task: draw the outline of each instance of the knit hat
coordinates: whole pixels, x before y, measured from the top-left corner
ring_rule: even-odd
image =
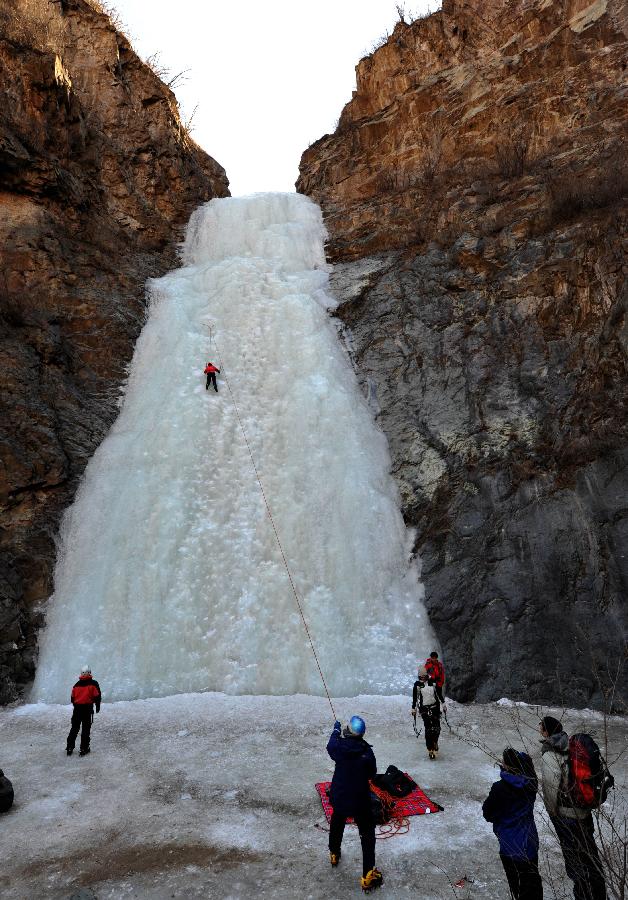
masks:
[[[552,716],[546,716],[541,720],[540,724],[550,737],[563,731],[563,727],[561,722]]]
[[[426,679],[428,678],[428,674],[427,670],[425,666],[421,666],[418,670],[418,675],[419,679]]]

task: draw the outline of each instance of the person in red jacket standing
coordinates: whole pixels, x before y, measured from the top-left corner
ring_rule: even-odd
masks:
[[[100,710],[101,694],[99,683],[92,678],[90,666],[83,666],[79,679],[72,688],[71,697],[73,708],[70,731],[67,740],[67,746],[66,751],[68,756],[72,755],[79,730],[81,730],[80,750],[78,755],[83,756],[90,752],[90,734],[94,705],[98,714]]]
[[[443,664],[438,658],[438,654],[436,651],[432,651],[429,658],[425,662],[424,666],[429,676],[442,691],[445,681],[445,672]]]
[[[204,370],[204,375],[205,373],[207,377],[206,382],[206,390],[210,389],[209,388],[210,382],[212,383],[216,392],[218,392],[216,377],[216,373],[220,373],[220,369],[216,367],[210,362],[208,362]]]

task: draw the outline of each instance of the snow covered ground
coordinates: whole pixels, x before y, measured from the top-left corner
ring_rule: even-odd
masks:
[[[322,811],[313,783],[331,777],[332,765],[324,749],[333,723],[328,702],[312,696],[259,697],[205,693],[105,704],[94,722],[91,754],[84,758],[64,755],[70,707],[34,705],[0,710],[0,766],[13,781],[17,799],[12,811],[0,817],[0,895],[6,900],[138,898],[326,898],[359,897],[360,847],[354,828],[346,831],[341,865],[336,871],[329,867]],[[353,712],[363,714],[381,771],[391,762],[409,771],[433,799],[445,807],[444,812],[412,819],[409,833],[377,842],[377,863],[386,876],[380,898],[480,898],[504,900],[508,894],[491,828],[481,817],[480,805],[498,771],[479,743],[498,754],[507,746],[538,748],[536,731],[540,710],[512,704],[449,705],[449,721],[462,740],[444,730],[439,760],[431,762],[412,731],[408,698],[371,696],[335,701],[337,713],[345,722]],[[543,823],[539,801],[536,813],[544,852],[543,866],[551,865],[560,882],[565,878],[562,860]],[[568,732],[587,728],[603,740],[603,717],[586,711],[563,715]],[[612,762],[628,745],[628,719],[615,719],[610,723],[608,757]],[[625,758],[611,765],[617,781],[615,801],[625,806],[627,767]],[[470,879],[460,887],[451,886],[466,876]],[[564,885],[556,896],[571,896]]]

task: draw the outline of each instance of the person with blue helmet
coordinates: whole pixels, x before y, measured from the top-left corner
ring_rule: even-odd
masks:
[[[503,755],[499,781],[494,783],[482,807],[483,817],[493,825],[493,830],[499,841],[500,856],[506,875],[513,900],[543,900],[543,888],[538,866],[539,841],[533,813],[538,786],[538,779],[530,756],[523,752],[518,752],[512,748],[505,748]]]
[[[335,722],[327,747],[327,752],[336,764],[330,790],[330,799],[333,809],[330,825],[329,840],[330,862],[333,867],[337,866],[341,857],[341,845],[347,818],[352,817],[359,829],[363,859],[362,889],[367,892],[383,884],[383,875],[375,866],[375,824],[371,809],[370,781],[377,772],[376,760],[372,748],[364,739],[366,727],[364,720],[356,714],[342,732],[340,721]]]

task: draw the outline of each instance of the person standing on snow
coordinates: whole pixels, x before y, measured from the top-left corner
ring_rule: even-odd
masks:
[[[569,760],[568,752],[569,740],[560,721],[550,716],[545,716],[538,725],[542,737],[541,748],[542,755],[541,772],[543,800],[559,840],[564,859],[567,876],[574,882],[573,893],[575,900],[607,900],[605,881],[594,837],[594,825],[591,811],[571,806],[565,790],[568,776]]]
[[[428,674],[435,682],[438,687],[443,691],[445,680],[445,672],[443,664],[438,658],[438,653],[433,650],[424,665]]]
[[[418,677],[413,686],[412,715],[416,720],[417,704],[418,699],[419,711],[423,720],[425,729],[425,741],[429,757],[433,761],[437,756],[439,748],[438,744],[441,728],[440,723],[441,711],[446,712],[445,700],[441,689],[429,675],[425,667],[421,667],[418,672]]]
[[[207,376],[206,381],[206,390],[208,390],[211,381],[216,392],[218,392],[216,376],[216,373],[220,373],[220,369],[216,367],[209,361],[204,368],[204,373]]]
[[[0,813],[7,812],[12,806],[14,799],[14,791],[11,781],[5,776],[3,771],[0,768]]]
[[[543,900],[543,888],[538,866],[539,839],[534,819],[534,805],[538,788],[538,781],[532,761],[528,754],[516,751],[512,748],[505,748],[499,781],[494,783],[482,807],[483,817],[493,825],[493,830],[499,841],[500,856],[506,875],[513,900]]]
[[[364,891],[369,891],[383,884],[383,875],[375,866],[375,824],[371,810],[370,780],[375,776],[377,770],[375,757],[371,747],[364,739],[365,723],[361,717],[353,716],[341,735],[341,723],[336,721],[327,746],[327,752],[336,765],[330,788],[330,799],[333,809],[330,825],[329,840],[330,861],[333,868],[339,864],[341,856],[341,845],[347,817],[352,817],[359,829],[363,859],[363,876],[360,883]]]
[[[90,734],[93,717],[94,704],[98,714],[100,710],[101,694],[98,682],[93,680],[90,666],[83,666],[79,679],[72,688],[71,697],[73,708],[70,731],[68,735],[66,751],[68,756],[72,755],[79,730],[81,730],[80,750],[78,755],[83,756],[90,752]]]

